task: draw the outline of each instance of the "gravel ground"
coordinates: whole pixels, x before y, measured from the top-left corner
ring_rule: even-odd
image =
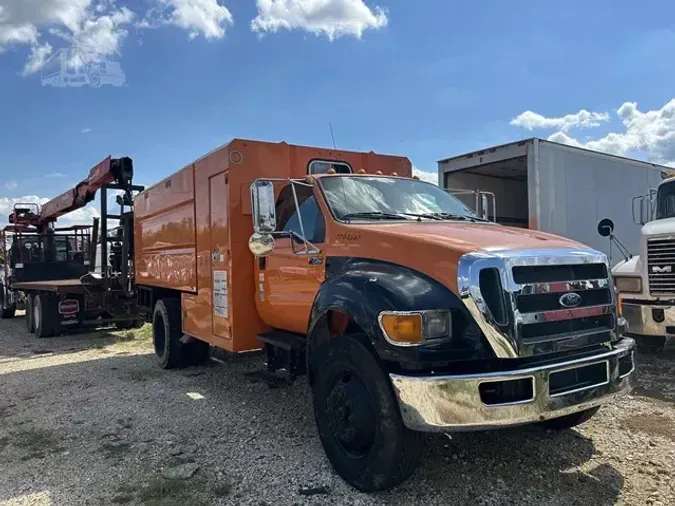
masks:
[[[335,475],[325,457],[314,426],[308,386],[302,382],[291,388],[273,390],[264,385],[249,383],[241,373],[258,368],[264,358],[257,353],[180,371],[163,371],[154,365],[148,329],[120,333],[102,332],[39,339],[25,332],[23,318],[0,321],[0,505],[138,504],[199,506],[205,504],[304,505],[344,504],[431,505],[575,505],[642,504],[675,505],[675,354],[639,357],[640,386],[633,394],[603,408],[595,418],[577,430],[552,433],[533,427],[500,432],[429,436],[421,466],[409,481],[391,492],[367,495],[356,492]]]

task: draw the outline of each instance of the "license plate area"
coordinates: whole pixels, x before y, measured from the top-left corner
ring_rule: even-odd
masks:
[[[609,384],[609,364],[607,360],[599,363],[552,372],[549,376],[549,397],[553,398],[574,393],[596,387]]]

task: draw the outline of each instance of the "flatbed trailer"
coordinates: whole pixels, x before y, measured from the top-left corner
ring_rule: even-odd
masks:
[[[27,291],[39,291],[59,293],[84,293],[85,289],[80,278],[76,279],[70,279],[46,281],[23,282],[13,283],[12,287],[16,290]]]
[[[133,277],[133,194],[144,189],[132,184],[133,168],[131,158],[107,158],[90,169],[88,177],[66,192],[41,206],[34,204],[18,204],[9,218],[10,225],[2,231],[2,247],[7,259],[0,285],[0,304],[3,318],[13,317],[16,309],[26,309],[26,329],[40,337],[57,335],[64,330],[84,326],[114,324],[122,329],[142,324],[144,316],[137,308]],[[93,225],[62,228],[54,227],[58,218],[87,205],[100,190],[101,219],[95,219]],[[108,191],[117,191],[118,213],[108,212]],[[108,221],[118,221],[120,225],[109,230]]]

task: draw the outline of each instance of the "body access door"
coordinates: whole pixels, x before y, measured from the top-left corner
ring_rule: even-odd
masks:
[[[303,334],[307,332],[312,305],[321,284],[325,278],[325,258],[322,252],[308,253],[304,243],[301,239],[303,229],[307,240],[320,249],[325,240],[325,219],[317,203],[311,187],[296,184],[295,188],[300,212],[296,206],[291,185],[289,184],[282,188],[276,203],[277,229],[275,233],[275,249],[268,257],[256,259],[255,279],[257,284],[256,295],[256,305],[262,320],[271,327]]]
[[[230,304],[229,296],[230,292],[229,288],[230,280],[229,271],[230,259],[228,225],[228,178],[226,172],[222,172],[209,178],[210,214],[210,225],[209,229],[211,252],[212,298],[212,334],[223,338],[231,339]]]

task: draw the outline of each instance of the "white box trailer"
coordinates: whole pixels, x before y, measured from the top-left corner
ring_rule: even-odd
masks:
[[[609,240],[599,235],[597,229],[598,222],[605,217],[615,222],[615,234],[634,255],[640,252],[640,225],[633,223],[633,196],[649,193],[649,188],[656,188],[665,174],[674,170],[669,167],[578,148],[536,138],[532,138],[441,160],[438,164],[439,185],[448,190],[477,190],[494,193],[496,204],[496,222],[506,225],[526,227],[556,234],[577,240],[610,256],[613,264],[623,259],[615,247],[611,252]],[[459,195],[472,209],[475,204],[474,195]]]

